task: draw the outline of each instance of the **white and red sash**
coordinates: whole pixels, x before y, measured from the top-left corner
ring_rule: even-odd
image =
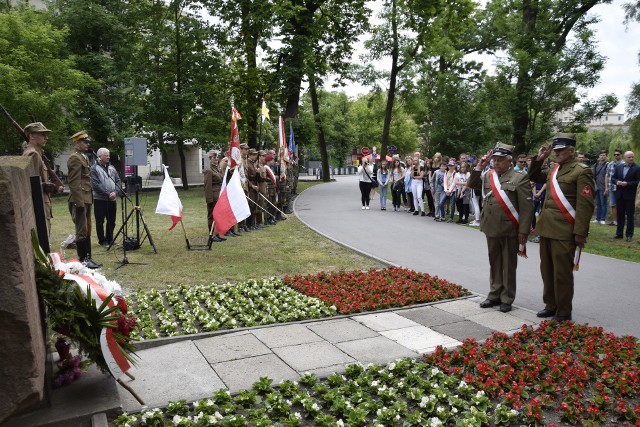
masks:
[[[265,164],[264,167],[268,175],[274,186],[275,187],[277,188],[276,178],[274,173],[269,166]]]
[[[517,231],[519,228],[519,214],[508,197],[505,191],[502,190],[498,175],[494,170],[489,171],[489,179],[493,194],[507,216],[511,221],[516,229]]]
[[[550,182],[550,189],[552,197],[562,213],[570,224],[574,225],[576,217],[576,212],[567,199],[563,193],[561,189],[557,180],[557,174],[559,169],[561,165],[557,164],[552,172]]]
[[[100,343],[102,352],[110,372],[115,379],[119,379],[123,374],[129,370],[131,366],[122,351],[113,334],[113,328],[103,328],[100,335]],[[79,287],[82,292],[86,295],[88,285],[95,304],[98,309],[109,295],[104,288],[95,282],[92,277],[85,275],[77,275],[68,272],[69,268],[62,258],[60,253],[56,252],[50,254],[55,269],[64,275],[64,279],[74,281]],[[108,308],[113,307],[116,303],[113,299],[108,303]]]

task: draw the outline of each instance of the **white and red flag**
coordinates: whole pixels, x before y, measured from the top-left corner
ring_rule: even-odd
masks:
[[[236,224],[250,216],[250,209],[240,181],[240,175],[236,172],[232,176],[228,184],[222,190],[218,200],[212,212],[215,225],[215,232],[221,234],[225,233]],[[226,172],[222,183],[226,182]]]
[[[230,158],[230,162],[229,166],[233,169],[237,165],[241,163],[241,154],[237,121],[241,119],[240,113],[238,111],[234,106],[232,109],[231,126],[231,130],[230,145],[229,150],[227,154]]]
[[[172,230],[182,218],[182,212],[183,206],[180,200],[177,192],[168,173],[168,168],[163,165],[165,177],[163,183],[160,193],[156,211],[157,214],[161,214],[170,215],[173,223],[169,230]]]

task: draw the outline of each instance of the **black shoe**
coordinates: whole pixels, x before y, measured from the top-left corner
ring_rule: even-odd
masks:
[[[536,316],[540,318],[548,318],[554,316],[555,316],[555,311],[547,310],[546,308],[536,313]]]
[[[426,216],[430,217],[434,217],[436,215],[432,212],[429,212]]]
[[[221,238],[217,236],[213,236],[211,239],[212,242],[221,242],[222,240]]]
[[[612,239],[621,239],[624,237],[621,235],[616,235],[612,236]]]
[[[223,237],[218,234],[216,234],[216,236],[219,240],[220,241],[225,241],[228,239],[224,237]]]
[[[83,263],[87,268],[94,269],[100,268],[102,265],[102,264],[95,261],[88,257],[83,261]]]
[[[425,211],[421,212],[420,216],[424,216],[422,217],[426,216],[425,212],[423,212]]]
[[[632,236],[627,236],[626,240],[627,242],[631,242],[632,240]]]
[[[571,315],[566,315],[568,316],[553,316],[552,319],[553,320],[561,322],[567,321],[571,321]]]
[[[418,211],[414,211],[413,214],[415,216],[419,215],[419,212]]]
[[[500,306],[500,311],[504,313],[506,313],[512,310],[512,306],[511,304],[501,303]]]
[[[236,233],[232,232],[231,228],[230,230],[228,230],[225,234],[225,236],[232,237],[234,237],[238,236]]]
[[[232,230],[231,231],[231,235],[236,236],[240,236],[239,234]],[[247,231],[246,228],[245,231]]]
[[[500,301],[494,301],[487,299],[486,300],[480,303],[480,307],[483,308],[488,308],[493,307],[498,305],[502,305]]]

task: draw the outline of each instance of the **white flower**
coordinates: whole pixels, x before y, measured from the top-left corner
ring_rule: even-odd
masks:
[[[435,427],[441,426],[443,425],[442,421],[438,418],[437,417],[433,417],[429,420],[430,422],[430,426]]]
[[[301,414],[299,412],[295,412],[294,415],[295,418],[299,420],[302,418]]]
[[[375,380],[371,382],[371,386],[373,387],[377,387],[379,383],[377,380]]]
[[[484,394],[485,394],[483,390],[481,390],[476,393],[476,397],[479,397],[477,398],[484,396]]]
[[[312,407],[311,407],[314,411],[318,411],[320,410],[320,406],[316,403],[313,403]]]
[[[441,413],[445,410],[444,409],[442,406],[438,406],[436,409],[436,412]]]
[[[391,371],[393,371],[395,369],[396,365],[394,362],[392,362],[388,365],[388,369]]]
[[[339,419],[336,423],[337,426],[343,427],[344,425],[344,423],[342,419]]]

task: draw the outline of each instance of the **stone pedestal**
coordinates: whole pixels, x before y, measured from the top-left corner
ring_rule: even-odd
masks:
[[[2,239],[0,261],[0,332],[0,423],[12,415],[22,412],[38,404],[43,397],[45,370],[45,348],[37,293],[35,285],[34,266],[34,257],[31,241],[31,230],[35,228],[35,221],[31,197],[30,176],[37,175],[36,169],[30,158],[0,156],[0,235]]]

